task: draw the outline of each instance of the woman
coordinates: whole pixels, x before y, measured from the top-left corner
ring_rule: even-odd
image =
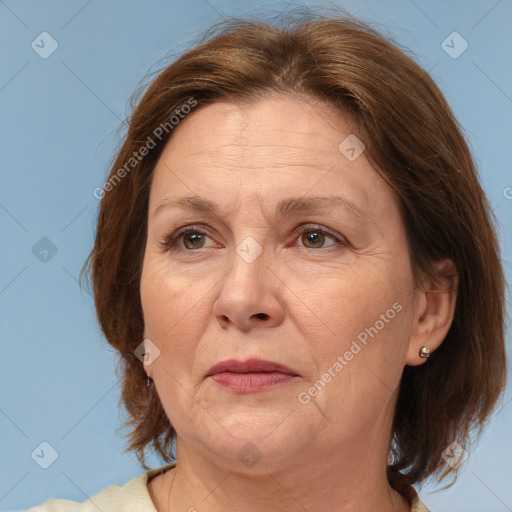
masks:
[[[52,499],[33,511],[112,510],[159,511],[302,510],[406,512],[427,510],[412,486],[433,477],[457,476],[471,429],[480,428],[496,404],[505,383],[503,276],[491,213],[469,151],[453,113],[431,78],[412,60],[368,26],[348,19],[301,15],[281,27],[237,20],[216,26],[199,44],[161,72],[148,88],[131,116],[128,134],[102,190],[96,242],[88,261],[99,321],[107,340],[121,353],[124,369],[122,398],[131,418],[130,445],[145,468],[145,452],[153,447],[165,461],[177,460],[120,486],[110,486],[83,503]]]

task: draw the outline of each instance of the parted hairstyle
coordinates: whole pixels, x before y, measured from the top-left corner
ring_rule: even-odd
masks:
[[[398,194],[415,280],[422,274],[442,282],[454,276],[438,274],[434,262],[447,257],[455,263],[459,280],[454,318],[445,340],[424,365],[404,367],[392,429],[387,473],[390,484],[399,491],[435,476],[439,482],[451,473],[454,482],[458,472],[443,460],[443,452],[453,441],[467,449],[495,409],[506,382],[504,335],[506,321],[504,280],[493,213],[479,181],[477,171],[459,123],[433,79],[400,48],[367,24],[346,16],[330,16],[302,9],[272,22],[230,18],[211,27],[193,47],[160,71],[132,99],[127,129],[105,185],[101,190],[95,244],[82,269],[81,278],[87,277],[93,293],[98,321],[108,342],[118,351],[122,380],[122,402],[128,414],[128,450],[133,450],[146,470],[146,451],[153,448],[167,463],[174,458],[170,447],[175,434],[153,385],[147,388],[144,367],[133,352],[143,339],[143,318],[139,288],[146,241],[149,195],[154,167],[178,120],[221,98],[246,104],[276,93],[323,101],[351,117],[366,148],[364,155]]]

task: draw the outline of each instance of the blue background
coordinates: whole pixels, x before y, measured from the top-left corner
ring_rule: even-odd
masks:
[[[92,297],[76,283],[80,269],[92,245],[98,202],[92,191],[103,184],[119,136],[115,133],[127,111],[127,101],[144,74],[164,55],[178,56],[211,24],[224,15],[250,16],[270,9],[275,14],[288,2],[217,0],[161,1],[6,1],[0,3],[1,66],[0,71],[0,156],[1,160],[0,221],[3,235],[0,282],[1,326],[1,359],[0,430],[1,436],[0,509],[9,510],[28,508],[53,497],[83,500],[112,483],[121,484],[143,472],[133,455],[123,454],[124,442],[118,430],[123,416],[118,412],[119,388],[116,382],[114,353],[102,337],[95,318]],[[512,143],[512,2],[508,0],[455,1],[395,0],[338,1],[337,4],[372,24],[406,48],[423,67],[431,72],[465,129],[481,172],[483,184],[498,218],[504,264],[510,279],[512,192]],[[464,466],[460,479],[450,490],[433,493],[434,486],[423,487],[420,494],[432,511],[497,512],[512,510],[512,407],[510,386],[500,408]],[[44,440],[58,452],[58,459],[45,471],[35,463],[30,454]],[[451,32],[458,31],[470,46],[458,59],[451,58],[440,45]],[[45,30],[58,42],[58,48],[47,60],[40,57],[30,45]],[[33,246],[46,236],[58,251],[43,263],[32,251]],[[162,465],[157,458],[148,461],[153,468]]]

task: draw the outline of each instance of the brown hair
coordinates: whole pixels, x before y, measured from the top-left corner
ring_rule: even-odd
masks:
[[[130,417],[126,423],[130,428],[128,449],[135,451],[144,468],[146,450],[152,446],[166,461],[172,460],[171,442],[175,433],[152,386],[146,394],[146,374],[134,351],[143,338],[143,320],[139,286],[146,239],[148,201],[153,169],[173,129],[168,120],[192,97],[199,107],[221,98],[247,102],[276,92],[320,99],[349,114],[356,123],[369,159],[399,195],[415,277],[422,273],[438,278],[433,263],[444,257],[452,259],[458,269],[459,283],[454,319],[445,340],[424,365],[404,368],[394,420],[388,475],[391,485],[398,490],[437,474],[439,480],[455,470],[443,462],[442,451],[454,441],[466,447],[474,430],[478,433],[494,409],[505,384],[504,330],[505,326],[504,281],[492,211],[480,185],[475,166],[460,127],[444,97],[429,75],[402,51],[369,26],[349,18],[302,13],[287,19],[283,25],[234,19],[221,22],[208,31],[200,42],[157,75],[133,108],[126,137],[114,161],[100,205],[95,245],[81,272],[90,275],[99,322],[107,340],[122,356],[122,400]],[[130,161],[150,136],[156,145],[142,158]],[[167,128],[158,142],[152,133],[167,122]]]

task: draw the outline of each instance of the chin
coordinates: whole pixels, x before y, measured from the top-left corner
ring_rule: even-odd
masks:
[[[223,465],[221,461],[225,461],[226,469],[232,470],[234,460],[241,473],[266,475],[266,471],[274,470],[286,462],[290,464],[290,458],[295,453],[303,452],[309,443],[300,444],[300,438],[304,439],[304,425],[295,425],[291,420],[290,410],[277,413],[236,412],[222,417],[214,416],[218,422],[216,429],[209,429],[209,439],[202,439],[200,443],[210,456]]]

